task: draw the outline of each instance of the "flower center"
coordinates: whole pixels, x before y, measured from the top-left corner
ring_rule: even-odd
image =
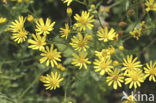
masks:
[[[82,58],[80,58],[79,61],[79,63],[84,63],[86,61]]]
[[[58,83],[57,80],[53,79],[50,81],[50,85],[53,86],[57,86]]]
[[[107,56],[107,52],[105,51],[103,51],[102,54],[103,57],[106,57]]]
[[[79,43],[78,41],[78,46],[81,47],[82,47],[86,44],[82,41],[80,41]]]
[[[153,9],[155,7],[152,5],[150,5],[150,8]]]
[[[88,23],[87,19],[84,18],[84,17],[80,17],[82,18],[78,21],[83,25],[84,25]]]
[[[20,31],[18,34],[19,39],[20,38],[24,38],[27,34],[28,33],[24,31]]]
[[[132,70],[134,67],[132,63],[131,63],[127,65],[127,69]]]
[[[48,30],[48,27],[47,26],[43,26],[42,28],[42,32],[43,30],[44,32]]]
[[[135,36],[138,37],[139,35],[138,31],[137,33],[136,31]]]
[[[40,40],[38,40],[37,45],[37,46],[41,46],[42,45],[42,41]]]
[[[107,65],[108,66],[105,62],[100,65],[100,66],[102,70],[106,69]]]
[[[151,68],[150,71],[151,76],[152,75],[156,75],[156,68]]]
[[[104,36],[105,39],[108,39],[109,36],[106,34]]]
[[[69,34],[70,30],[66,29],[64,31],[64,35],[68,36],[67,35]]]
[[[134,81],[138,81],[138,75],[135,74],[131,76],[133,82]]]
[[[48,52],[50,53],[47,53],[47,57],[50,61],[51,60],[54,58],[54,54],[52,52]]]
[[[118,79],[118,75],[113,75],[112,78],[112,80],[117,81]]]

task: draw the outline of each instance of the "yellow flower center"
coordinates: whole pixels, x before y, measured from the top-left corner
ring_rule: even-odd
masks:
[[[82,47],[86,44],[82,41],[79,41],[78,44],[79,47]]]
[[[138,81],[138,77],[139,78],[137,74],[134,74],[131,76],[133,82],[134,81]]]
[[[128,64],[127,65],[127,69],[132,70],[134,67],[132,63]]]
[[[69,34],[70,30],[66,29],[64,31],[64,35],[68,36],[67,35]]]
[[[42,32],[43,30],[44,32],[48,30],[48,27],[47,26],[43,26],[42,28]]]
[[[26,36],[27,32],[23,31],[20,31],[18,34],[18,38],[24,38]]]
[[[88,21],[86,18],[82,17],[81,17],[79,21],[82,25],[85,25],[89,22]]]
[[[39,40],[38,39],[37,46],[42,46],[42,42],[43,41]]]
[[[105,39],[108,39],[109,37],[106,33],[104,36]]]
[[[107,56],[107,52],[105,51],[103,51],[102,54],[103,57],[106,57]]]
[[[52,52],[48,52],[50,53],[47,53],[47,57],[50,61],[51,60],[54,58],[54,54]]]
[[[150,9],[153,9],[155,7],[152,5],[150,5]]]
[[[57,86],[58,82],[56,79],[52,79],[50,82],[50,85],[53,86]]]
[[[85,61],[85,59],[81,58],[79,59],[79,63],[84,63]]]
[[[117,81],[118,79],[118,75],[113,75],[112,78],[112,80]]]
[[[156,75],[156,68],[151,68],[149,72],[150,72],[151,75]]]
[[[100,65],[100,66],[102,70],[106,69],[108,65],[104,62]]]

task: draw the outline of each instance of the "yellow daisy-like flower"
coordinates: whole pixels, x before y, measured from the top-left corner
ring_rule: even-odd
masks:
[[[139,38],[141,35],[141,29],[134,28],[134,30],[130,32],[131,35],[138,40],[139,40]]]
[[[98,58],[100,59],[95,59],[94,63],[95,67],[94,65],[95,71],[95,72],[99,72],[100,70],[100,75],[104,75],[106,71],[107,72],[111,70],[112,67],[113,69],[113,66],[111,66],[112,60],[109,58]]]
[[[74,24],[75,26],[80,28],[80,31],[84,30],[85,32],[87,26],[88,29],[92,29],[94,25],[90,24],[94,21],[93,17],[94,18],[93,14],[92,16],[89,15],[91,14],[86,11],[82,11],[81,15],[80,17],[77,13],[74,17],[76,21],[77,20],[78,21]]]
[[[109,40],[113,40],[116,35],[116,33],[114,29],[112,27],[110,31],[108,31],[108,27],[106,25],[103,30],[103,28],[102,28],[97,32],[97,36],[100,38],[97,40],[101,40],[99,41],[103,40],[104,42],[108,42]]]
[[[15,20],[13,23],[12,21],[10,27],[9,25],[9,30],[11,30],[13,32],[18,32],[22,30],[24,28],[25,18],[22,17],[24,16],[20,16],[18,20]]]
[[[63,81],[63,77],[62,79],[60,76],[61,75],[56,72],[54,73],[55,72],[51,72],[51,75],[47,74],[46,76],[42,76],[40,77],[40,81],[44,83],[44,85],[46,88],[47,91],[48,89],[51,90],[55,90],[55,89],[60,87],[60,82]]]
[[[25,29],[21,29],[19,32],[15,33],[13,33],[11,38],[16,42],[19,43],[23,43],[27,38],[28,33]]]
[[[151,61],[148,63],[146,63],[146,67],[144,67],[144,71],[145,69],[144,73],[146,74],[145,77],[149,77],[149,81],[150,81],[154,80],[152,81],[156,82],[156,60],[154,63]]]
[[[32,44],[31,45],[27,47],[30,48],[35,49],[39,49],[40,51],[44,49],[44,45],[46,45],[46,36],[43,36],[43,37],[38,34],[34,35],[33,33],[32,36],[34,40],[30,39],[28,39],[28,43]]]
[[[124,60],[123,65],[124,67],[120,70],[123,70],[124,71],[125,69],[125,73],[123,74],[126,74],[134,70],[140,69],[142,66],[140,63],[142,62],[136,60],[139,58],[137,57],[136,56],[133,60],[133,55],[128,55],[126,60],[124,57],[123,62]]]
[[[7,20],[7,18],[0,17],[0,24],[5,23]]]
[[[106,56],[106,58],[109,57],[110,57],[110,53],[108,49],[102,49],[102,51],[101,52],[97,51],[95,51],[95,55],[100,58],[105,58]]]
[[[62,36],[60,37],[65,37],[67,39],[70,32],[69,25],[67,24],[65,24],[65,28],[60,28],[60,32]]]
[[[152,11],[156,11],[156,2],[153,0],[147,0],[145,4],[147,6],[146,10],[147,12]]]
[[[82,50],[86,51],[86,48],[89,48],[88,43],[86,36],[83,38],[83,35],[80,33],[78,33],[78,37],[74,36],[72,36],[74,37],[70,39],[73,41],[69,44],[74,48],[75,48],[75,50],[81,51]]]
[[[36,28],[38,28],[34,30],[38,33],[36,34],[41,34],[46,35],[51,33],[49,32],[53,30],[53,28],[54,24],[55,26],[55,22],[50,22],[52,21],[48,18],[47,18],[45,23],[44,24],[43,18],[41,18],[37,21],[36,22]]]
[[[80,69],[84,66],[85,69],[87,69],[87,65],[85,64],[90,64],[92,63],[88,60],[89,59],[85,57],[87,57],[87,53],[79,52],[79,55],[78,55],[74,53],[73,56],[74,58],[72,64],[76,66],[79,66],[79,70]]]
[[[126,101],[125,99],[122,103],[136,103],[135,100],[135,99],[131,94]]]
[[[35,19],[34,18],[32,15],[28,15],[27,18],[28,21],[31,22]]]
[[[62,3],[67,3],[67,7],[68,6],[71,4],[72,0],[61,0],[64,2]]]
[[[117,86],[122,87],[121,83],[125,82],[123,81],[124,77],[123,73],[122,72],[121,74],[119,69],[113,69],[115,70],[111,70],[108,72],[108,76],[106,82],[108,83],[108,87],[109,86],[113,84],[113,88],[116,89],[118,88],[119,87]]]
[[[130,72],[126,75],[127,77],[125,80],[125,84],[128,85],[126,84],[130,84],[129,86],[130,90],[134,85],[134,88],[140,87],[142,85],[139,83],[143,83],[145,79],[144,75],[140,69],[136,70],[134,70]]]
[[[115,54],[116,52],[115,48],[112,46],[109,48],[108,47],[108,51],[111,53],[109,54]]]
[[[56,65],[57,69],[61,69],[59,70],[64,71],[67,69],[60,63],[58,63],[57,67]]]
[[[41,53],[41,56],[44,56],[40,59],[40,63],[42,63],[46,61],[46,64],[48,67],[50,62],[52,67],[55,67],[53,66],[58,64],[57,61],[61,61],[60,57],[61,59],[61,54],[60,56],[61,52],[57,52],[57,49],[54,49],[54,45],[52,44],[50,48],[47,46],[45,47],[47,48],[42,50],[43,53]]]
[[[142,21],[139,25],[142,30],[146,30],[147,28],[145,21]]]

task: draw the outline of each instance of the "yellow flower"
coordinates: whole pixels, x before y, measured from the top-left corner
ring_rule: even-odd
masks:
[[[27,38],[28,33],[25,29],[21,29],[20,31],[12,34],[12,40],[13,38],[15,42],[19,43],[23,43]]]
[[[99,72],[100,70],[100,75],[104,75],[106,71],[107,72],[111,70],[111,68],[112,68],[114,67],[110,65],[112,62],[113,61],[109,58],[98,58],[100,59],[95,59],[94,63],[95,67],[94,65],[95,71],[95,72]]]
[[[140,24],[141,31],[142,30],[146,30],[147,28],[145,21],[142,21]]]
[[[102,49],[102,51],[101,52],[97,51],[95,51],[95,55],[100,58],[105,58],[110,57],[110,53],[108,49]]]
[[[65,24],[65,28],[60,28],[60,33],[63,35],[60,37],[65,37],[67,39],[70,32],[69,25],[67,24]]]
[[[123,65],[124,67],[120,70],[123,70],[124,71],[125,69],[125,73],[123,74],[126,74],[134,70],[140,69],[142,66],[140,63],[141,62],[136,60],[138,59],[136,56],[133,60],[133,55],[128,55],[126,60],[124,57],[123,62],[124,60]]]
[[[28,21],[31,22],[35,19],[34,18],[32,15],[28,15],[27,18]]]
[[[99,39],[97,39],[101,41],[102,39],[104,42],[108,42],[109,40],[113,40],[116,34],[115,30],[114,30],[112,27],[110,31],[108,31],[108,27],[106,25],[104,29],[101,28],[97,33],[97,37],[98,35]]]
[[[29,48],[43,50],[44,49],[44,45],[46,45],[46,41],[45,43],[46,39],[46,37],[44,36],[42,37],[38,34],[34,35],[33,33],[32,36],[34,40],[30,39],[28,39],[28,43],[32,44],[31,45],[27,47]]]
[[[0,17],[0,24],[5,23],[7,20],[7,18]]]
[[[9,29],[13,32],[18,32],[22,30],[24,28],[25,18],[22,17],[24,16],[19,16],[19,19],[14,21],[15,22],[11,22],[11,26],[10,24]]]
[[[94,21],[93,17],[94,18],[93,14],[92,16],[89,15],[91,14],[86,11],[82,11],[81,15],[80,17],[77,13],[74,17],[76,21],[77,20],[78,21],[74,24],[75,26],[80,28],[80,31],[84,30],[85,32],[86,28],[91,29],[93,29],[91,28],[95,25],[90,24]]]
[[[66,11],[69,17],[70,16],[72,15],[72,10],[69,6]]]
[[[72,64],[76,66],[79,66],[79,70],[80,69],[84,66],[85,69],[87,69],[87,65],[85,64],[90,64],[92,63],[88,60],[89,59],[85,57],[87,57],[87,53],[79,52],[79,55],[78,55],[74,53],[73,56],[74,58]]]
[[[130,90],[134,85],[134,88],[140,87],[142,85],[140,83],[144,82],[144,78],[145,80],[144,75],[140,69],[131,71],[126,75],[128,77],[125,79],[126,83],[125,81],[126,86],[127,84],[131,84],[129,86]]]
[[[152,11],[156,11],[156,2],[153,0],[147,0],[145,4],[147,6],[146,10],[147,12]]]
[[[54,45],[52,44],[50,48],[47,46],[46,45],[46,49],[43,49],[41,55],[42,56],[44,56],[40,59],[40,63],[42,63],[46,61],[46,64],[48,67],[50,62],[51,64],[51,66],[54,67],[54,65],[57,65],[57,61],[61,61],[60,57],[61,59],[61,54],[60,56],[61,52],[57,52],[57,49],[54,49]]]
[[[117,86],[122,87],[121,83],[125,82],[123,81],[124,77],[123,73],[122,72],[121,74],[119,69],[113,69],[115,70],[111,70],[108,72],[108,76],[106,82],[108,82],[108,86],[112,85],[113,83],[113,88],[116,89],[118,88],[119,87]]]
[[[119,46],[119,50],[122,51],[124,50],[124,47],[123,46]]]
[[[78,37],[74,36],[73,37],[72,39],[71,37],[72,43],[69,44],[74,48],[75,48],[75,50],[81,51],[82,50],[86,51],[86,48],[89,48],[88,43],[86,36],[85,35],[84,39],[81,33],[78,33]]]
[[[43,18],[41,18],[37,21],[36,22],[36,28],[38,28],[34,30],[39,34],[41,34],[46,35],[51,33],[49,32],[53,30],[53,28],[54,24],[55,26],[55,22],[52,22],[51,24],[51,20],[48,18],[47,18],[45,23],[44,24]]]
[[[114,61],[113,62],[113,66],[118,66],[119,64],[120,63],[116,60]]]
[[[134,30],[130,32],[131,35],[138,40],[139,40],[139,38],[141,35],[141,29],[134,28]]]
[[[131,94],[126,101],[125,99],[122,103],[136,103],[135,100],[135,99]]]
[[[47,89],[51,90],[55,90],[55,89],[60,87],[60,82],[63,81],[63,78],[60,78],[60,73],[59,75],[56,71],[55,73],[51,72],[51,75],[47,74],[46,76],[42,76],[42,79],[40,79],[42,83],[43,81],[45,88],[46,86],[46,90],[49,90]]]
[[[73,0],[61,0],[64,2],[62,3],[67,3],[67,6],[69,6],[72,1]]]
[[[156,74],[156,60],[154,63],[151,61],[148,63],[146,63],[146,67],[144,67],[144,70],[146,71],[144,71],[146,75],[145,76],[145,77],[149,77],[149,81],[150,81],[154,80],[152,81],[156,82],[156,78],[155,80]]]

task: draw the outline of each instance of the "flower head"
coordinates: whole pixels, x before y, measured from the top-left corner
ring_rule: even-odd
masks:
[[[95,51],[95,55],[100,58],[105,58],[110,57],[110,53],[108,49],[102,49],[102,51],[101,52],[97,51]]]
[[[16,42],[19,43],[23,43],[27,38],[28,33],[25,29],[21,29],[19,32],[13,33],[11,38]]]
[[[84,66],[85,69],[87,69],[87,65],[85,64],[90,64],[92,63],[88,60],[89,59],[85,57],[87,57],[87,53],[79,52],[79,55],[78,55],[74,53],[73,56],[74,58],[72,64],[76,66],[79,66],[79,70],[80,69]]]
[[[114,40],[114,38],[116,34],[115,30],[114,30],[112,27],[110,31],[108,31],[108,27],[106,26],[103,30],[102,28],[97,32],[97,36],[100,38],[97,40],[101,40],[99,41],[103,40],[104,42],[108,42],[110,40]]]
[[[135,98],[133,95],[128,96],[128,99],[123,101],[122,103],[136,103]]]
[[[84,30],[85,32],[86,28],[91,29],[92,29],[93,25],[91,23],[94,21],[93,16],[94,18],[93,14],[92,16],[89,15],[91,14],[86,11],[82,11],[81,15],[80,17],[77,13],[74,17],[77,22],[74,24],[75,26],[80,28],[80,31]]]
[[[24,28],[25,18],[22,17],[24,16],[19,16],[19,19],[14,21],[13,23],[12,21],[10,27],[9,25],[9,30],[11,30],[13,32],[18,32],[22,30]]]
[[[78,37],[74,36],[73,37],[71,40],[73,41],[69,44],[74,48],[75,48],[75,50],[81,51],[82,50],[86,51],[86,48],[89,48],[88,43],[88,41],[85,35],[84,39],[83,36],[81,33],[78,33]]]
[[[30,39],[28,39],[28,43],[32,44],[31,45],[27,47],[29,48],[43,50],[44,49],[44,45],[46,45],[46,37],[44,36],[42,37],[41,35],[37,34],[36,35],[32,34],[32,36],[34,40]]]
[[[140,63],[141,62],[136,60],[139,58],[135,57],[134,60],[132,55],[128,55],[126,60],[124,57],[123,62],[124,60],[123,65],[124,67],[120,70],[125,70],[125,74],[126,74],[134,70],[140,69],[142,66]]]
[[[131,35],[138,40],[139,40],[139,38],[141,35],[141,29],[134,28],[134,30],[130,32]]]
[[[55,89],[60,87],[60,82],[63,81],[63,78],[60,78],[60,73],[59,75],[56,71],[55,73],[51,72],[51,75],[47,74],[46,76],[42,76],[40,77],[40,81],[44,83],[44,85],[48,91],[48,89],[51,90],[55,90]]]
[[[147,0],[145,4],[147,6],[146,10],[147,12],[152,11],[156,11],[156,2],[153,0]]]
[[[145,69],[144,73],[146,74],[145,77],[149,77],[149,81],[150,81],[154,80],[152,81],[156,82],[156,60],[154,63],[151,61],[148,63],[146,63],[146,67],[144,67],[144,71]]]
[[[67,39],[70,32],[69,25],[67,24],[65,24],[65,28],[60,28],[60,32],[62,36],[60,37],[65,37]]]
[[[125,79],[126,83],[125,81],[126,86],[127,84],[131,84],[129,86],[130,90],[134,85],[134,88],[140,87],[142,85],[140,83],[144,82],[144,78],[145,80],[144,75],[140,69],[131,71],[126,75],[128,77]]]
[[[51,66],[54,67],[54,65],[57,65],[57,61],[61,61],[60,57],[61,59],[61,54],[60,56],[61,52],[57,52],[57,49],[54,49],[54,45],[52,44],[50,48],[47,46],[46,45],[46,49],[43,49],[41,55],[42,56],[44,56],[40,59],[40,63],[42,63],[46,61],[46,64],[48,67],[50,62],[51,64]]]
[[[5,23],[7,20],[7,18],[0,17],[0,24]]]
[[[41,18],[37,21],[36,22],[36,28],[38,28],[34,30],[39,34],[41,34],[46,35],[51,33],[49,32],[53,30],[53,28],[54,24],[55,26],[55,22],[50,22],[52,21],[48,18],[47,18],[45,23],[44,24],[43,18]]]
[[[112,64],[111,66],[112,60],[109,58],[98,58],[100,59],[95,59],[94,63],[95,67],[94,65],[95,71],[95,72],[99,72],[100,70],[100,75],[104,75],[106,71],[107,72],[111,70],[111,68],[113,68]]]
[[[27,18],[28,21],[31,22],[35,19],[34,18],[32,15],[28,15]]]
[[[106,83],[107,81],[109,86],[113,84],[113,88],[116,89],[118,88],[119,87],[117,86],[122,87],[121,83],[125,82],[123,81],[124,77],[123,73],[122,72],[121,74],[119,69],[114,69],[112,71],[111,69],[108,73],[108,76],[106,81]]]

